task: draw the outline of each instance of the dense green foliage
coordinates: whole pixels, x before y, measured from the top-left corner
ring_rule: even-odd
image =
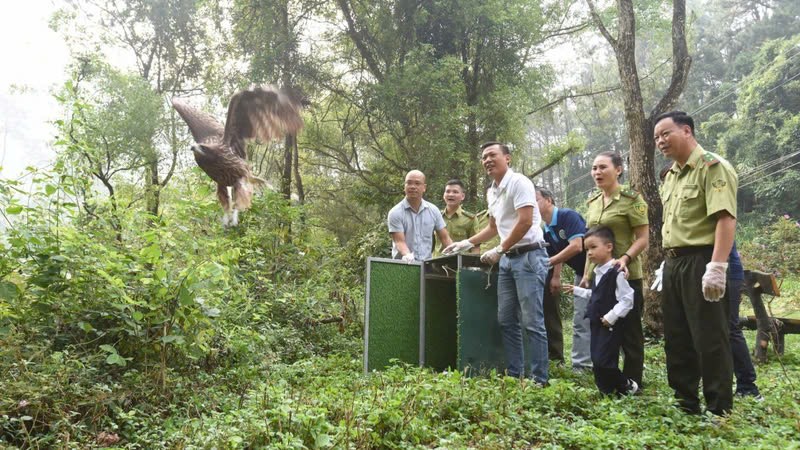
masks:
[[[74,59],[56,96],[62,110],[54,145],[59,154],[52,166],[0,181],[0,444],[21,448],[728,448],[790,448],[800,434],[800,340],[789,335],[785,356],[757,367],[765,402],[739,399],[732,415],[720,421],[684,415],[671,406],[661,341],[648,343],[645,394],[632,398],[602,398],[588,375],[553,366],[551,387],[541,388],[497,375],[472,378],[397,364],[381,373],[362,374],[364,267],[368,256],[387,256],[390,246],[384,222],[389,207],[401,198],[401,179],[410,168],[428,173],[428,200],[438,201],[445,180],[459,176],[467,182],[471,210],[484,207],[477,144],[493,138],[513,143],[514,167],[528,174],[548,166],[535,181],[556,191],[560,205],[579,208],[594,183],[588,175],[593,155],[604,150],[628,151],[614,60],[597,42],[585,10],[568,1],[487,0],[379,0],[92,0],[67,4],[51,21],[69,44]],[[746,268],[778,272],[783,294],[769,305],[781,317],[800,317],[800,171],[800,50],[800,7],[795,0],[712,0],[693,7],[689,25],[694,62],[681,107],[698,117],[700,143],[725,155],[740,171],[740,226],[736,237]],[[300,89],[311,102],[297,146],[265,143],[249,148],[253,171],[283,188],[280,195],[265,188],[234,229],[221,228],[213,186],[190,158],[187,129],[168,106],[170,96],[188,97],[220,116],[230,94],[250,83],[275,83]],[[651,105],[668,82],[670,2],[637,0],[637,50],[645,106]],[[564,68],[550,66],[548,49],[566,42],[573,57]],[[114,67],[106,55],[117,52],[134,61],[135,69]],[[611,1],[602,14],[610,25],[616,15]],[[565,318],[571,314],[569,301],[562,302]]]

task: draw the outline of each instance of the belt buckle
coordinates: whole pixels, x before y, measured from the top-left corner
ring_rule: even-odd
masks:
[[[671,258],[677,258],[677,252],[675,249],[669,248],[671,249],[666,249],[666,255]]]

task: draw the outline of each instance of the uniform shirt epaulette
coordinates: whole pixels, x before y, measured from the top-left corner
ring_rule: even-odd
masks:
[[[471,213],[467,211],[462,210],[462,211],[464,215],[465,216],[470,219],[474,219],[476,216],[476,214]]]
[[[627,197],[631,198],[635,198],[639,195],[637,191],[633,190],[631,187],[627,186],[623,186],[620,191],[620,194]]]
[[[720,162],[720,160],[713,154],[709,152],[705,152],[703,155],[703,160],[706,166],[712,166]]]
[[[602,194],[602,191],[598,188],[594,188],[589,194],[586,203],[590,203]]]

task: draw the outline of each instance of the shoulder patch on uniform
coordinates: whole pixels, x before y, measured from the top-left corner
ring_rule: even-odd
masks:
[[[713,154],[709,152],[705,152],[703,155],[703,160],[706,166],[712,166],[720,162],[720,160]]]
[[[723,179],[717,179],[712,182],[712,187],[713,187],[715,191],[719,192],[723,190],[727,185],[727,182]]]
[[[645,215],[647,212],[647,205],[644,203],[637,203],[633,205],[633,207],[635,212],[640,215]]]

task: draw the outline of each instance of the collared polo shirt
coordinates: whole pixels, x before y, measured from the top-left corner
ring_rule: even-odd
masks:
[[[433,241],[433,233],[446,227],[445,223],[439,210],[435,205],[423,199],[417,213],[414,210],[405,198],[388,212],[388,227],[390,233],[403,232],[405,236],[405,241],[410,251],[414,253],[415,260],[421,261],[430,258]],[[399,253],[393,240],[392,245],[392,257],[396,258]]]
[[[460,205],[457,210],[452,215],[448,216],[445,209],[440,211],[443,217],[449,235],[453,242],[457,242],[462,240],[467,239],[477,233],[477,219],[475,215],[464,210]],[[433,250],[433,255],[437,256],[441,254],[441,241],[435,233],[434,238],[435,244]]]
[[[725,210],[735,218],[737,213],[736,198],[738,179],[734,169],[727,161],[714,153],[705,151],[701,146],[697,145],[682,168],[675,162],[667,173],[661,189],[661,197],[664,208],[664,223],[662,229],[663,248],[713,245],[717,220],[715,214]]]
[[[586,223],[579,213],[571,209],[554,207],[551,222],[544,225],[544,239],[550,244],[547,248],[548,255],[552,257],[556,255],[568,247],[570,241],[576,238],[581,238],[585,235],[586,229]],[[585,251],[582,251],[565,262],[570,266],[578,276],[582,276],[585,267],[586,257]]]
[[[509,236],[518,218],[517,209],[528,206],[533,206],[533,224],[525,234],[512,248],[523,246],[543,241],[543,231],[541,225],[541,216],[536,201],[534,185],[530,179],[523,175],[514,172],[510,167],[499,184],[493,181],[487,193],[487,199],[489,206],[489,214],[494,217],[501,242]]]
[[[589,228],[599,225],[608,226],[614,234],[615,242],[613,256],[616,260],[628,251],[635,239],[634,228],[643,225],[649,224],[648,215],[648,207],[642,196],[638,193],[625,186],[620,186],[614,193],[608,205],[604,204],[603,192],[599,192],[591,196],[587,203],[586,221]],[[640,259],[638,256],[628,263],[628,280],[638,280],[644,278]],[[584,273],[592,273],[593,265],[587,260],[586,268]]]

